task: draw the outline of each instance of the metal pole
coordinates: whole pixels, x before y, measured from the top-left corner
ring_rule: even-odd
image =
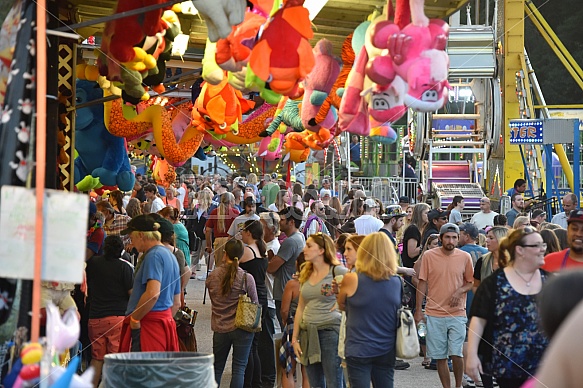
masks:
[[[350,135],[348,132],[344,132],[346,133],[346,137],[347,147],[346,145],[347,155],[346,159],[347,161],[347,175],[348,183],[347,187],[349,192],[351,189],[351,174],[350,155]],[[362,154],[361,156],[361,161],[362,159]]]
[[[333,145],[332,150],[332,167],[331,165],[332,171],[332,179],[331,177],[332,183],[332,189],[333,195],[332,195],[333,197],[336,192],[336,187],[335,180],[336,182],[335,169],[335,159],[336,149]]]
[[[580,186],[581,188],[580,179],[580,150],[581,146],[580,137],[580,120],[575,120],[574,129],[574,143],[573,166],[573,184],[574,192],[579,204],[580,202]]]

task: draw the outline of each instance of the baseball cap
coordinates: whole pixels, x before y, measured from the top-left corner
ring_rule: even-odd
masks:
[[[406,216],[406,213],[402,212],[402,209],[400,205],[390,205],[385,209],[385,213],[381,216],[381,220],[386,223],[387,222],[393,218]]]
[[[128,222],[126,229],[123,230],[119,233],[122,235],[126,235],[136,231],[141,232],[159,231],[160,225],[155,218],[150,215],[139,215]]]
[[[368,207],[369,208],[373,208],[377,207],[377,205],[376,201],[373,200],[375,199],[369,198],[364,201],[364,205]]]
[[[541,216],[546,216],[546,212],[544,210],[540,209],[537,209],[533,211],[531,215],[531,218],[535,218]]]
[[[226,180],[222,179],[219,182],[220,186],[221,186],[228,189],[228,182]]]
[[[428,212],[427,217],[428,215],[428,220],[431,221],[438,218],[442,217],[446,217],[449,216],[450,212],[449,211],[445,211],[441,209],[437,208],[439,209],[433,209]]]
[[[410,202],[410,200],[408,196],[400,196],[399,199],[399,203],[405,203],[409,204]]]
[[[160,215],[156,213],[150,214],[150,216],[155,219],[156,222],[160,225],[158,229],[162,236],[169,236],[175,233],[173,225],[171,222]]]
[[[322,198],[326,196],[332,197],[331,196],[331,191],[327,189],[321,189],[320,192],[320,197]]]
[[[459,236],[460,228],[455,224],[451,223],[447,223],[443,225],[440,230],[440,235],[442,235],[449,232],[454,232],[458,234]]]
[[[459,227],[459,231],[463,231],[466,233],[473,239],[474,239],[478,238],[479,232],[476,226],[471,223],[467,222],[463,224]]]
[[[576,222],[583,222],[583,210],[581,209],[576,209],[571,211],[568,218],[567,223]]]

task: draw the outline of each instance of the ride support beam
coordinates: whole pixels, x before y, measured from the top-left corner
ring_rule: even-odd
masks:
[[[509,123],[511,119],[520,119],[520,105],[516,90],[516,73],[522,69],[522,64],[521,57],[524,51],[524,0],[507,0],[503,2],[504,6],[503,12],[504,18],[503,53],[503,61],[504,65],[502,77],[503,88],[502,92],[504,101],[503,122],[504,154],[504,163],[502,184],[504,189],[513,185],[514,181],[519,178],[525,178],[523,173],[524,169],[518,146],[510,144],[510,128]]]

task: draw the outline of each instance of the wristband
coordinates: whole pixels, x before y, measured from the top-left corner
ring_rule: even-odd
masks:
[[[299,340],[295,339],[293,339],[291,343],[292,345],[292,346],[297,343],[299,343]]]
[[[134,323],[140,323],[140,320],[138,320],[134,319],[132,315],[130,315],[130,321]]]

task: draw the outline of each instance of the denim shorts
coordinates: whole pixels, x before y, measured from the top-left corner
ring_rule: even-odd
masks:
[[[462,351],[464,342],[466,335],[466,325],[467,319],[465,316],[461,317],[437,317],[427,316],[426,320],[427,324],[427,331],[426,340],[428,357],[435,359],[445,359],[449,356],[454,356],[463,357]]]

